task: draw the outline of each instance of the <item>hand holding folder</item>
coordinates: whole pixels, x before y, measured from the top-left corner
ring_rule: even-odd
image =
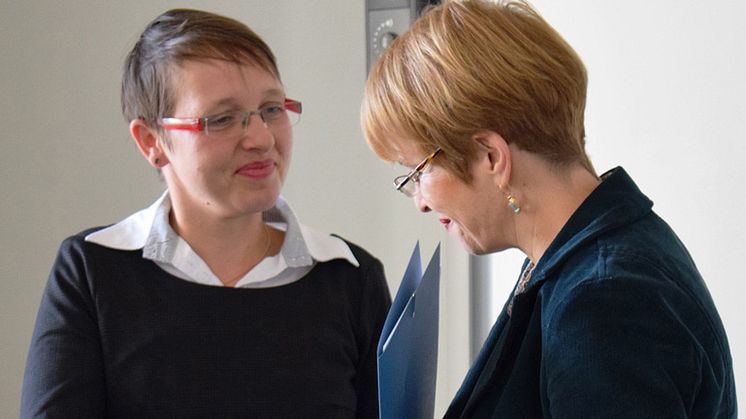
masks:
[[[433,418],[434,406],[437,365],[440,264],[440,245],[438,245],[423,276],[421,264],[419,242],[414,249],[403,278],[385,322],[377,349],[379,394],[379,410],[381,419],[406,419]]]

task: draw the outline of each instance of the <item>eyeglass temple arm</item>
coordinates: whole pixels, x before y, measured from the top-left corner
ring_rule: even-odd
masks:
[[[302,112],[302,106],[301,102],[288,98],[286,98],[284,102],[284,108],[295,113],[301,114]]]
[[[170,130],[185,130],[197,132],[202,131],[203,127],[202,119],[196,118],[163,118],[161,121],[162,128]]]

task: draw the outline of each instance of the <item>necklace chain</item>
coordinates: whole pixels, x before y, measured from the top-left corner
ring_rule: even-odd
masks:
[[[271,238],[270,234],[269,229],[266,223],[262,223],[262,224],[264,228],[266,240],[266,245],[263,253],[259,259],[258,260],[257,264],[263,260],[267,255],[271,245]]]
[[[527,284],[531,278],[531,275],[535,266],[533,262],[529,261],[529,263],[524,269],[522,273],[517,286],[509,304],[507,309],[508,315],[512,314],[513,303],[516,297],[525,291]]]
[[[262,223],[263,228],[265,233],[265,237],[266,243],[264,251],[253,266],[252,269],[262,261],[267,255],[271,246],[272,241],[269,229],[266,223]],[[224,285],[229,286],[234,286],[245,274],[240,276],[232,281],[228,282],[224,282]]]

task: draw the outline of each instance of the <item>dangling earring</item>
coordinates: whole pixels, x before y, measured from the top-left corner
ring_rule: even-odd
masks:
[[[512,210],[514,214],[518,214],[521,210],[521,209],[516,200],[512,195],[508,194],[507,197],[507,202],[508,207]]]

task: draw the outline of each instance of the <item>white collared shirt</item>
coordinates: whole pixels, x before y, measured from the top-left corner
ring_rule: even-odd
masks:
[[[206,285],[219,286],[224,285],[203,260],[171,227],[169,221],[169,213],[172,205],[167,190],[158,200],[149,207],[140,211],[113,225],[88,235],[84,240],[107,247],[122,250],[133,250],[142,249],[144,258],[151,260],[168,273],[184,280]],[[317,263],[337,259],[344,259],[355,266],[360,266],[348,245],[342,240],[336,237],[321,233],[299,223],[286,201],[280,195],[274,207],[263,213],[263,220],[273,227],[285,231],[285,237],[281,250],[277,255],[266,257],[239,280],[234,287],[255,288],[264,288],[284,285],[297,281],[307,274]]]

